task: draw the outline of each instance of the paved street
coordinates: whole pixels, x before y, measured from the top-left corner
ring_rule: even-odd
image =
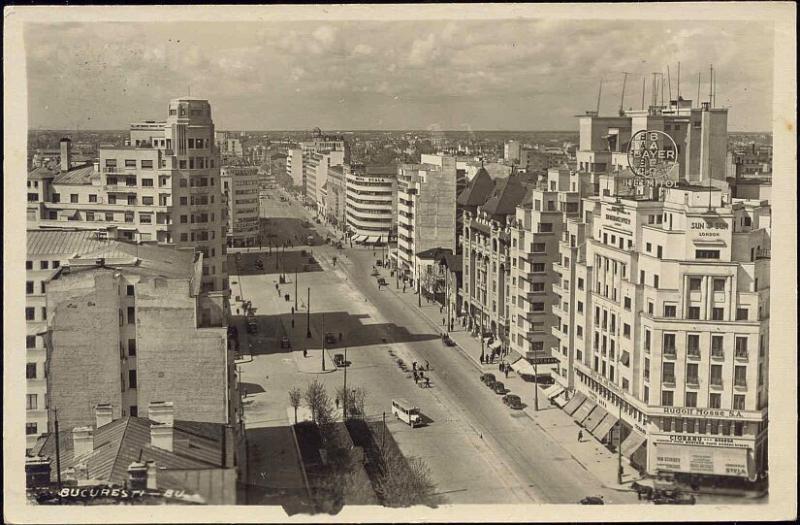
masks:
[[[415,430],[387,416],[388,427],[406,455],[422,456],[429,465],[440,493],[451,503],[514,503],[537,502],[572,503],[587,495],[603,495],[608,503],[636,502],[636,495],[607,488],[521,411],[513,413],[500,402],[500,397],[479,384],[478,372],[468,358],[455,349],[444,347],[431,323],[389,289],[378,291],[375,278],[369,275],[374,259],[372,249],[358,248],[339,251],[327,246],[317,246],[312,249],[324,272],[299,273],[299,310],[292,330],[290,308],[294,303],[294,282],[281,286],[281,297],[274,289],[279,275],[251,275],[231,278],[241,283],[243,296],[252,302],[260,322],[277,322],[291,337],[294,351],[273,349],[264,354],[257,348],[251,362],[241,365],[243,381],[263,388],[265,392],[252,394],[247,410],[247,428],[288,425],[288,389],[295,385],[301,388],[315,377],[327,384],[331,396],[345,378],[342,370],[321,374],[310,373],[321,372],[321,340],[323,332],[343,333],[344,341],[328,351],[327,359],[348,344],[348,384],[363,386],[368,390],[367,414],[377,417],[390,410],[391,398],[403,397],[418,405],[430,424]],[[407,363],[430,361],[432,389],[421,389],[394,363],[397,355]],[[303,218],[305,209],[268,199],[262,202],[262,212]],[[311,286],[311,339],[306,338],[306,289]],[[320,366],[307,366],[307,359],[319,360]],[[309,358],[302,358],[302,347],[310,349]],[[283,293],[291,293],[291,302],[284,301]],[[333,256],[339,257],[334,268]]]

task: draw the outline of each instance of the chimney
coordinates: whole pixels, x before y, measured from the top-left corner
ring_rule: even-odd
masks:
[[[134,462],[129,465],[128,470],[128,488],[132,490],[143,490],[147,487],[148,473],[148,468],[144,463],[138,462]]]
[[[93,169],[94,173],[99,173],[100,171],[100,165],[99,161],[94,161],[93,164]]]
[[[113,421],[113,410],[111,404],[106,403],[96,405],[95,409],[96,425],[96,429],[98,429]]]
[[[151,423],[150,428],[150,442],[151,446],[159,448],[163,450],[172,451],[173,449],[173,426],[161,423]]]
[[[93,451],[93,428],[86,426],[88,427],[75,427],[72,431],[74,456],[78,457]]]
[[[60,141],[60,167],[61,171],[69,171],[71,164],[71,140],[68,138],[62,138]]]
[[[166,424],[172,428],[174,421],[174,408],[172,402],[157,401],[153,401],[149,403],[148,418],[156,422]]]
[[[146,465],[146,489],[157,489],[157,477],[158,467],[154,461],[147,461],[145,465]]]
[[[47,487],[51,482],[51,466],[52,462],[49,457],[35,456],[27,456],[25,462],[26,484],[26,488]]]

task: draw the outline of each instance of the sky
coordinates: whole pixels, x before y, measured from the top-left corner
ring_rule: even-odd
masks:
[[[577,130],[575,115],[595,108],[602,78],[601,114],[616,114],[620,101],[624,72],[629,72],[624,107],[641,108],[643,77],[650,102],[652,72],[670,72],[664,100],[677,94],[677,63],[681,61],[681,95],[686,99],[697,99],[698,72],[702,72],[701,99],[708,96],[709,64],[715,66],[717,106],[729,107],[729,131],[760,131],[772,129],[773,31],[771,23],[731,21],[539,20],[537,19],[399,21],[320,21],[112,23],[108,22],[29,24],[24,28],[30,129],[125,129],[130,121],[165,118],[169,99],[189,94],[210,100],[216,128],[240,130],[367,129],[498,130]]]

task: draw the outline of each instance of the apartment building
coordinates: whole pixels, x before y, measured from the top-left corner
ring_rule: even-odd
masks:
[[[26,448],[31,448],[39,435],[48,430],[47,379],[45,373],[46,353],[45,344],[47,329],[48,314],[46,293],[49,282],[71,258],[77,255],[98,249],[107,244],[105,239],[89,230],[54,231],[28,230],[27,235],[26,280],[26,303],[25,308],[26,330]]]
[[[570,309],[555,310],[562,327],[554,354],[560,361],[555,378],[561,387],[576,392],[564,408],[600,440],[622,447],[622,453],[648,474],[739,477],[754,480],[766,471],[768,383],[770,214],[767,201],[723,201],[721,191],[684,184],[666,190],[660,198],[638,200],[627,196],[603,195],[585,199],[583,221],[571,219],[562,238],[562,268],[569,266],[573,279],[562,278],[562,297],[573,297]]]
[[[386,243],[395,235],[396,221],[397,166],[392,165],[387,166],[353,166],[345,167],[344,173],[346,190],[346,208],[345,212],[348,229],[351,235],[352,242],[370,244],[374,244],[379,242]]]
[[[516,163],[520,161],[521,147],[520,143],[515,140],[511,140],[504,143],[503,158],[506,161],[510,163]]]
[[[303,166],[303,151],[299,148],[292,148],[287,151],[286,162],[286,173],[290,176],[293,188],[302,189],[303,194],[305,191],[305,184]]]
[[[428,160],[434,160],[436,163],[403,164],[397,168],[397,263],[399,272],[416,284],[419,276],[416,260],[417,254],[435,248],[447,249],[456,252],[456,204],[458,177],[455,158],[446,156],[422,155]]]
[[[37,168],[29,174],[29,182],[39,185],[36,203],[29,194],[28,220],[31,227],[103,229],[109,226],[117,227],[120,237],[139,242],[154,242],[192,248],[203,252],[203,291],[219,295],[220,311],[224,308],[222,296],[228,288],[225,254],[226,212],[221,191],[218,153],[213,143],[214,128],[209,101],[188,97],[170,100],[168,118],[164,121],[147,121],[131,124],[129,146],[99,149],[99,162],[79,167],[70,167],[69,141],[62,141],[62,149],[66,149],[60,169]]]
[[[492,334],[498,346],[509,344],[511,295],[511,273],[512,269],[511,250],[512,227],[516,217],[516,208],[531,196],[528,185],[522,182],[518,176],[514,175],[508,178],[496,180],[494,188],[485,204],[477,206],[476,212],[464,210],[463,257],[463,306],[468,319],[470,329],[480,334]]]
[[[69,258],[48,281],[46,293],[47,325],[43,334],[46,353],[47,408],[57,410],[61,430],[90,425],[94,420],[93,406],[107,403],[114,417],[147,416],[145,408],[155,401],[170,400],[185,420],[229,424],[239,421],[241,413],[232,353],[227,350],[227,328],[213,320],[209,298],[201,293],[203,254],[192,250],[108,240],[102,246]],[[52,231],[43,232],[33,231],[31,235],[48,237],[48,242],[57,243],[64,232]]]
[[[220,174],[224,201],[227,207],[227,214],[228,220],[226,237],[228,246],[252,246],[258,244],[259,226],[259,185],[261,181],[260,170],[255,166],[222,166]]]
[[[323,195],[323,188],[327,185],[328,171],[331,166],[343,165],[344,161],[344,150],[334,150],[323,153],[312,151],[304,151],[303,156],[303,164],[305,187],[305,195],[308,202],[316,209],[318,216],[323,216],[322,208],[324,208]]]
[[[342,229],[346,224],[346,194],[345,171],[350,169],[350,166],[341,166],[331,166],[328,171],[327,190],[327,204],[326,208],[328,221],[335,226]]]

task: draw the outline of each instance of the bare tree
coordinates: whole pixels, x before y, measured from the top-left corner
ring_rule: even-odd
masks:
[[[345,404],[348,418],[363,418],[365,415],[366,390],[362,387],[348,388],[346,393],[343,387],[339,387],[337,390],[337,397]]]
[[[297,387],[292,387],[288,392],[290,403],[294,410],[294,416],[295,424],[297,424],[297,411],[300,404],[302,400],[302,394],[301,390]]]
[[[304,395],[305,400],[312,412],[312,419],[318,426],[323,434],[326,434],[330,426],[334,421],[335,410],[332,402],[323,384],[315,379],[308,386]]]

